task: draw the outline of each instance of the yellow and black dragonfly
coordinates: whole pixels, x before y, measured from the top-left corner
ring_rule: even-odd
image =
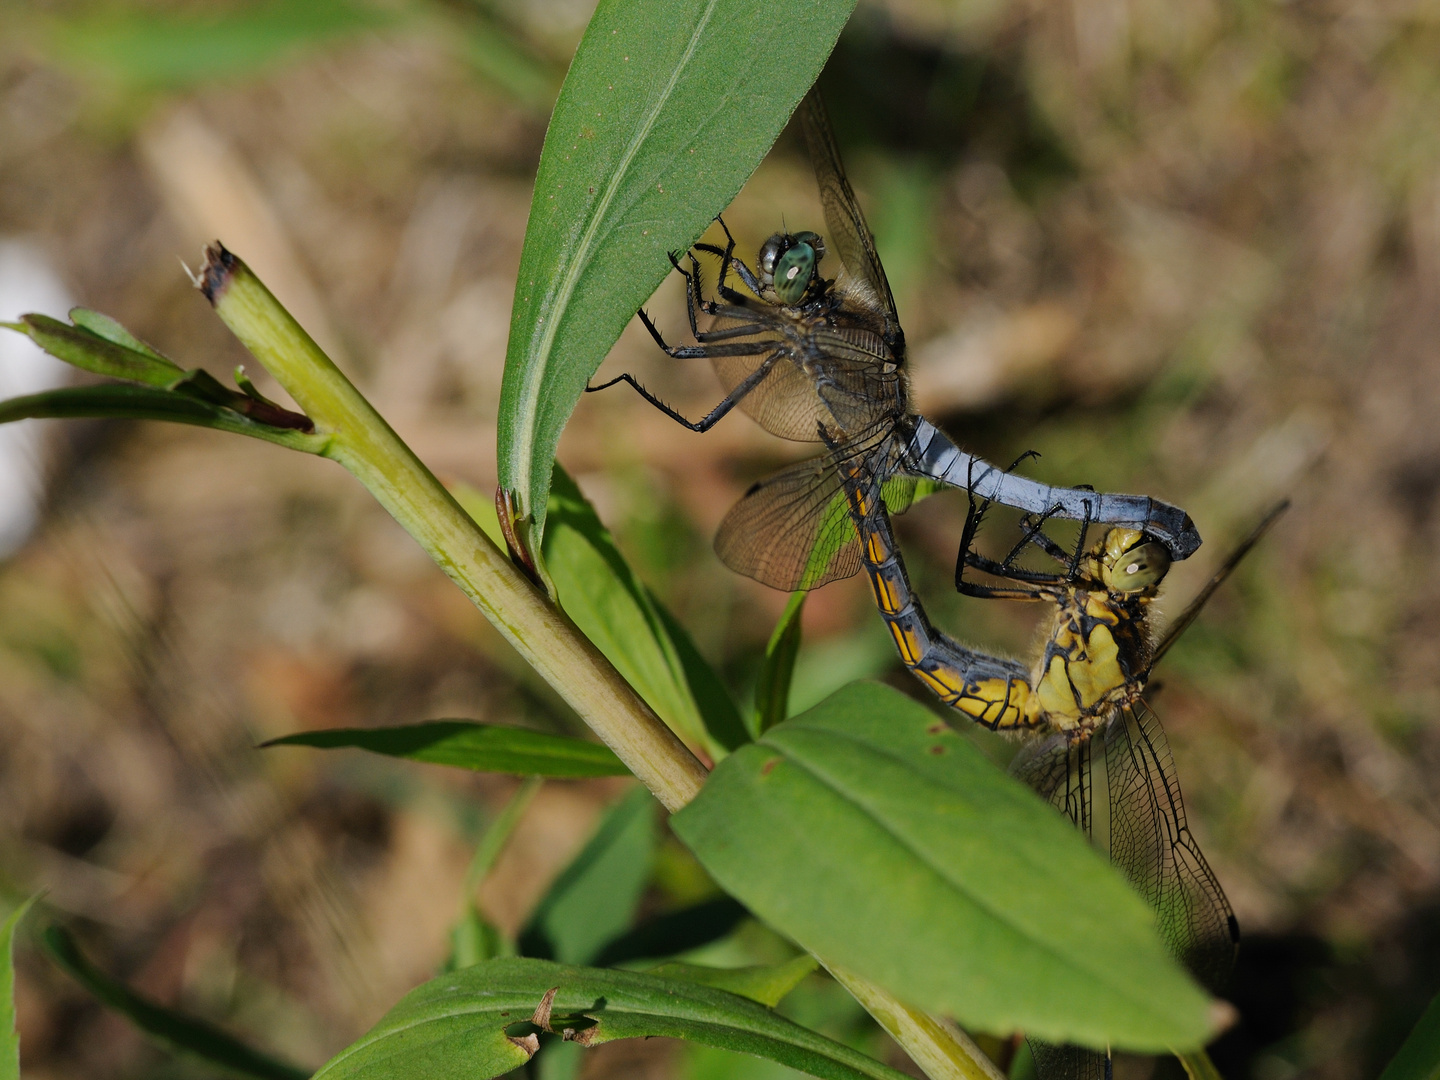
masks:
[[[933,626],[913,592],[882,501],[873,497],[875,482],[852,466],[842,467],[849,510],[875,599],[906,667],[946,703],[983,726],[1026,736],[1011,771],[1109,851],[1109,856],[1156,911],[1159,930],[1173,952],[1208,990],[1219,993],[1232,971],[1239,929],[1223,891],[1188,826],[1173,760],[1161,725],[1143,697],[1153,667],[1191,623],[1214,592],[1287,505],[1277,506],[1231,555],[1197,597],[1158,639],[1152,637],[1148,614],[1172,561],[1165,546],[1141,530],[1114,526],[1086,550],[1084,526],[1074,551],[1068,553],[1041,531],[1042,520],[1029,520],[1022,541],[1000,562],[971,550],[984,505],[972,505],[956,570],[957,587],[968,596],[1048,602],[1056,609],[1042,648],[1031,667],[964,647]],[[1109,1054],[1031,1041],[1040,1080],[1111,1080]],[[1016,558],[1031,544],[1062,564],[1064,573],[1043,573],[1016,565]],[[1001,586],[965,581],[967,565],[1002,580]]]
[[[904,334],[874,240],[848,180],[822,103],[813,90],[798,112],[818,182],[829,241],[810,231],[775,233],[761,246],[754,270],[734,255],[735,242],[726,229],[726,247],[698,243],[688,256],[688,270],[672,255],[674,267],[686,278],[689,322],[697,344],[670,347],[644,311],[639,316],[660,347],[675,359],[710,359],[727,390],[725,398],[700,420],[691,421],[650,392],[628,372],[590,390],[626,382],[665,414],[694,431],[704,432],[737,406],[774,434],[791,440],[824,442],[828,453],[788,468],[752,486],[724,520],[716,539],[716,552],[731,569],[784,590],[810,589],[860,570],[858,538],[848,517],[839,465],[873,478],[892,513],[906,509],[919,482],[966,488],[982,498],[1033,513],[1142,529],[1163,543],[1172,559],[1186,558],[1198,548],[1201,538],[1184,510],[1145,496],[1108,494],[1082,488],[1055,488],[1001,469],[967,453],[909,406]],[[704,297],[697,251],[719,258],[716,300]],[[828,280],[819,270],[831,250],[839,257],[838,275]]]

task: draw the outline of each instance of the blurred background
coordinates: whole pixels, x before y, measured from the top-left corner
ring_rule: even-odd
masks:
[[[1175,612],[1268,505],[1286,494],[1295,504],[1162,667],[1154,702],[1170,736],[1195,828],[1246,934],[1232,995],[1244,1018],[1213,1050],[1231,1080],[1374,1077],[1440,985],[1440,423],[1440,28],[1433,5],[1302,0],[863,0],[822,79],[854,182],[869,212],[911,343],[916,404],[969,448],[1003,463],[1033,447],[1029,472],[1055,482],[1148,492],[1189,508],[1208,544],[1169,576]],[[518,782],[359,755],[253,745],[293,730],[462,717],[577,732],[578,723],[354,481],[325,462],[210,432],[154,425],[30,422],[0,447],[0,892],[9,903],[39,888],[102,966],[149,994],[314,1067],[445,962],[475,841]],[[177,3],[0,3],[0,319],[82,303],[110,314],[179,362],[223,376],[246,359],[177,265],[217,236],[247,259],[445,481],[493,489],[497,398],[516,268],[548,109],[592,6],[585,0],[333,0]],[[803,454],[736,414],[702,437],[683,431],[622,387],[583,400],[559,451],[637,569],[686,625],[742,702],[784,596],[728,573],[709,551],[714,526],[751,480]],[[203,1077],[214,1073],[155,1051],[30,948],[19,955],[20,1022],[26,1077]],[[624,783],[547,783],[478,898],[488,918],[512,934]],[[930,498],[899,523],[914,580],[938,622],[961,639],[1028,656],[1038,610],[955,598],[950,582],[965,500]],[[792,705],[802,709],[846,680],[873,675],[913,692],[857,579],[812,595]],[[726,215],[747,257],[776,227],[822,228],[804,154],[785,136]],[[755,1077],[775,1070],[654,1040],[589,1054],[584,1076]],[[719,397],[712,372],[666,360],[632,324],[601,372],[631,371],[694,417]],[[676,843],[662,837],[639,906],[652,914],[705,895],[708,885]],[[818,977],[798,999],[808,1021],[901,1062]],[[9,333],[0,337],[0,392],[24,393],[71,377]],[[650,307],[672,340],[683,338],[682,292],[673,274]],[[752,925],[726,946],[734,959],[785,954]]]

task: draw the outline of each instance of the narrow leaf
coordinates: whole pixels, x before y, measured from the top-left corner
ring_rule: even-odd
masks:
[[[263,1080],[305,1080],[309,1072],[259,1052],[212,1025],[158,1005],[100,971],[82,954],[71,935],[59,927],[49,927],[42,936],[43,944],[54,961],[102,1003],[123,1015],[140,1030],[165,1047],[192,1056],[235,1075]]]
[[[543,784],[543,778],[531,776],[525,780],[486,829],[467,870],[461,901],[461,914],[451,931],[451,952],[443,970],[451,971],[514,952],[501,931],[484,917],[475,900],[477,892],[505,848],[529,805]]]
[[[650,970],[649,974],[664,978],[680,979],[718,988],[758,1002],[772,1009],[807,976],[818,969],[818,961],[806,954],[802,954],[780,964],[727,968],[717,968],[678,962],[669,963]]]
[[[601,0],[576,53],[550,121],[540,162],[517,283],[499,418],[499,473],[502,486],[516,494],[532,528],[531,547],[540,547],[555,448],[562,429],[589,379],[630,319],[670,270],[667,252],[685,250],[731,200],[768,150],[820,70],[853,7],[853,0],[819,4],[779,4],[764,0],[656,0],[645,4]]]
[[[608,530],[568,474],[556,464],[550,498],[550,522],[542,551],[561,606],[666,723],[691,745],[709,748],[709,737],[726,749],[743,741],[743,726],[732,700],[678,622],[668,615],[626,562]],[[699,700],[703,695],[707,705],[703,711]]]
[[[554,991],[549,1010],[549,1028],[583,1045],[594,1046],[622,1038],[673,1037],[765,1058],[829,1080],[903,1080],[904,1074],[790,1021],[751,1000],[687,980],[673,980],[642,973],[570,967],[532,959],[493,960],[431,981],[408,994],[365,1036],[331,1060],[315,1076],[319,1080],[487,1080],[524,1064],[534,1051],[534,1035],[542,1028],[529,1022],[548,991]]]
[[[801,617],[807,592],[795,592],[791,597],[771,635],[756,683],[755,694],[755,731],[761,734],[788,717],[791,684],[802,638]]]
[[[48,353],[76,367],[101,375],[162,388],[168,386],[185,373],[181,367],[140,341],[109,317],[80,307],[70,312],[77,325],[71,325],[41,314],[22,314],[19,322],[5,325],[27,336]]]
[[[245,435],[299,451],[316,454],[323,453],[329,441],[328,436],[259,422],[232,410],[174,391],[124,384],[103,384],[66,388],[0,401],[0,424],[31,418],[103,418],[169,421]]]
[[[16,1025],[13,952],[15,931],[37,898],[33,896],[16,907],[0,926],[0,1080],[20,1080],[19,1034]]]
[[[356,748],[396,757],[481,771],[562,778],[624,775],[628,770],[605,745],[580,739],[507,726],[482,724],[463,720],[438,720],[419,724],[383,728],[314,730],[297,733],[263,742],[260,747],[294,745],[321,748]]]
[[[923,706],[891,688],[854,683],[814,708],[777,726],[721,763],[697,798],[671,819],[671,827],[719,884],[765,921],[810,951],[865,976],[920,1007],[950,1014],[967,1026],[994,1033],[1020,1029],[1050,1041],[1153,1051],[1196,1048],[1211,1030],[1210,1003],[1167,953],[1155,930],[1153,913],[1075,829]]]
[[[1437,1080],[1440,1076],[1440,995],[1436,995],[1400,1049],[1381,1074],[1380,1080]]]
[[[138,339],[116,320],[99,312],[81,307],[74,307],[67,313],[74,325],[83,328],[124,348],[147,356],[163,365],[179,370],[178,366],[152,347]]]
[[[606,942],[629,928],[649,874],[656,842],[655,802],[647,790],[637,785],[606,813],[593,837],[556,879],[538,905],[519,937],[519,949],[524,955],[570,963],[589,963]]]
[[[728,897],[717,897],[652,919],[608,942],[592,961],[594,966],[607,967],[642,959],[653,959],[676,955],[711,943],[729,934],[748,914],[743,905]]]

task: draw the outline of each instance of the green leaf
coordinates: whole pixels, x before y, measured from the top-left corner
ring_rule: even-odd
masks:
[[[686,250],[731,200],[763,157],[818,74],[853,6],[853,0],[807,4],[775,3],[771,0],[656,0],[647,4],[601,0],[576,53],[550,121],[540,162],[517,283],[499,416],[499,477],[530,519],[532,549],[541,546],[556,441],[590,377],[637,309],[671,270],[666,253]]]
[[[749,915],[743,905],[728,897],[717,897],[658,916],[609,941],[591,961],[594,966],[607,967],[642,959],[655,959],[676,955],[707,945],[727,935]]]
[[[649,974],[664,978],[680,979],[718,988],[758,1002],[772,1009],[807,976],[818,969],[818,962],[806,953],[779,964],[751,966],[736,968],[719,968],[676,962],[666,964],[650,970]]]
[[[174,87],[248,75],[294,56],[305,49],[367,29],[386,26],[397,21],[395,10],[382,5],[334,0],[306,0],[305,4],[278,0],[267,4],[165,13],[103,8],[98,13],[71,14],[51,26],[46,49],[54,59],[77,71],[139,85]]]
[[[589,963],[606,943],[629,928],[650,872],[656,841],[655,803],[647,789],[637,786],[607,812],[593,837],[558,876],[538,905],[518,938],[521,954],[569,963]]]
[[[1381,1074],[1380,1080],[1437,1080],[1440,1076],[1440,995],[1436,995],[1400,1049]]]
[[[720,763],[697,798],[670,820],[672,829],[718,883],[759,917],[815,954],[853,970],[923,1008],[952,1015],[964,1025],[993,1033],[1020,1029],[1048,1041],[1152,1051],[1195,1048],[1211,1030],[1210,1002],[1165,951],[1149,908],[1073,827],[922,705],[885,686],[857,683],[772,730]]]
[[[328,436],[258,422],[229,408],[212,404],[180,392],[124,384],[103,384],[92,386],[71,387],[0,401],[0,424],[31,418],[103,418],[169,421],[245,435],[306,453],[322,454],[329,443]]]
[[[0,1080],[20,1080],[19,1036],[16,1026],[13,953],[14,937],[17,927],[38,897],[33,896],[16,907],[0,926]]]
[[[675,1037],[769,1059],[829,1080],[903,1080],[904,1074],[798,1025],[745,998],[691,982],[632,972],[569,967],[532,959],[498,959],[435,979],[411,992],[365,1036],[331,1060],[315,1076],[319,1080],[487,1080],[524,1064],[532,1052],[523,1042],[538,1029],[528,1022],[548,990],[554,989],[550,1026],[558,1032],[570,1026],[575,1040],[593,1046],[624,1038]]]
[[[142,1032],[169,1049],[192,1056],[235,1075],[263,1080],[305,1080],[309,1072],[256,1051],[212,1025],[158,1005],[100,971],[80,951],[73,938],[60,927],[49,927],[42,936],[43,944],[55,962],[101,1002],[123,1015]]]
[[[628,771],[610,749],[599,743],[521,728],[456,720],[438,720],[418,724],[383,728],[314,730],[297,733],[263,742],[260,747],[295,745],[323,748],[357,748],[386,755],[480,771],[563,778],[623,775]]]
[[[736,707],[683,628],[669,616],[628,565],[612,537],[572,479],[556,463],[550,495],[550,521],[542,552],[561,607],[666,723],[690,744],[713,750],[707,736],[726,749],[745,741],[745,732]]]
[[[755,731],[761,734],[788,717],[791,684],[802,638],[801,619],[806,592],[793,593],[769,639],[755,689]]]
[[[184,369],[137,339],[111,318],[83,308],[74,308],[70,314],[76,325],[70,325],[45,315],[35,314],[22,315],[19,322],[3,324],[27,336],[45,351],[69,364],[96,374],[165,389],[185,375]]]
[[[483,916],[475,901],[475,895],[509,841],[530,803],[543,784],[543,778],[533,776],[526,779],[486,829],[467,870],[461,901],[461,915],[451,930],[451,951],[443,970],[452,971],[503,955],[513,955],[513,946],[496,927]]]

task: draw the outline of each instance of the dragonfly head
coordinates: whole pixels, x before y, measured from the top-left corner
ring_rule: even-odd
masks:
[[[1113,592],[1134,596],[1154,592],[1167,573],[1171,563],[1169,552],[1164,545],[1140,531],[1126,528],[1111,528],[1100,543],[1099,559],[1102,579],[1106,587]]]
[[[771,236],[761,247],[757,260],[761,285],[772,288],[783,304],[794,306],[803,299],[816,275],[816,268],[826,251],[823,239],[816,233],[806,231],[795,234],[778,233]]]

